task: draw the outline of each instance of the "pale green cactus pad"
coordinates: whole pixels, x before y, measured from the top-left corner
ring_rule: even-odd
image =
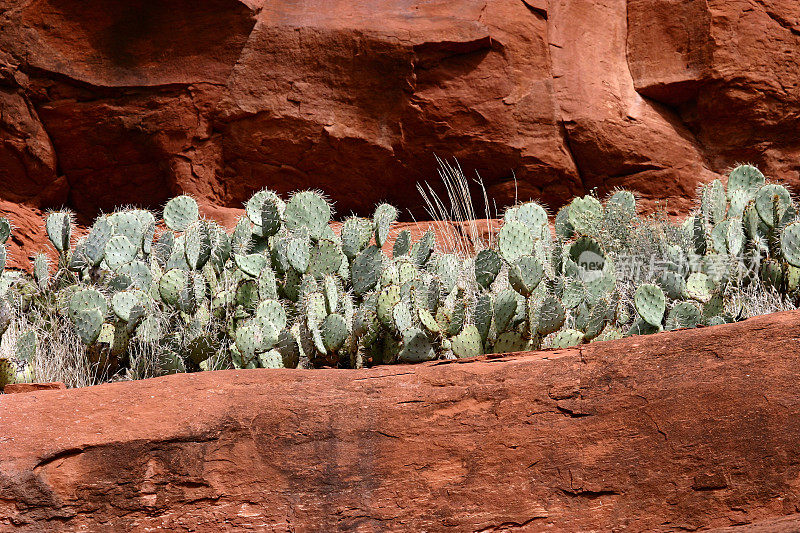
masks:
[[[661,325],[666,308],[666,297],[660,287],[650,284],[646,284],[639,287],[634,294],[634,302],[636,310],[641,318],[650,325],[657,327]]]
[[[135,259],[137,254],[138,249],[136,245],[131,242],[127,237],[120,235],[115,235],[109,239],[105,247],[105,253],[104,255],[105,261],[111,269],[115,271],[125,264],[129,263]]]
[[[0,244],[5,244],[10,236],[12,231],[12,227],[10,221],[4,217],[0,217]]]
[[[373,222],[367,219],[359,217],[352,217],[345,220],[342,227],[341,233],[342,251],[348,258],[352,260],[363,250],[368,246],[372,237],[374,226]]]
[[[531,255],[534,250],[534,236],[528,226],[520,222],[514,221],[503,223],[503,225],[498,234],[498,245],[500,254],[507,262],[512,263],[520,257],[524,255]]]
[[[66,212],[53,212],[47,216],[45,225],[48,238],[58,252],[62,253],[69,249],[72,229],[72,225],[71,214]]]
[[[800,267],[800,222],[793,222],[785,227],[781,233],[781,249],[783,256],[789,264],[795,267]]]
[[[394,258],[397,258],[406,255],[410,252],[411,242],[411,234],[409,230],[405,229],[398,233],[393,244],[392,254]]]
[[[192,198],[188,196],[179,196],[170,200],[165,206],[163,212],[164,223],[173,231],[184,231],[199,218],[199,209],[196,201]]]
[[[488,288],[494,281],[497,277],[502,267],[502,261],[498,253],[491,249],[483,249],[476,256],[474,262],[475,278],[479,285],[484,288]]]
[[[284,213],[285,225],[290,232],[307,232],[314,239],[321,238],[332,216],[331,206],[321,194],[311,191],[303,191],[293,195],[286,205]]]
[[[388,204],[380,204],[376,209],[373,216],[373,220],[375,232],[375,241],[378,247],[382,247],[387,241],[392,224],[396,221],[398,214],[397,209]]]
[[[462,331],[451,339],[451,348],[454,354],[459,358],[475,357],[483,354],[483,347],[480,333],[476,327],[470,324],[464,327]]]
[[[517,292],[526,297],[531,295],[543,278],[544,273],[543,266],[535,256],[520,256],[509,268],[508,275],[510,284]]]
[[[569,224],[574,231],[582,235],[588,235],[603,217],[603,207],[599,200],[592,196],[588,195],[581,198],[576,198],[569,204],[568,217]]]
[[[401,361],[409,363],[415,363],[433,360],[436,358],[436,353],[432,343],[423,330],[416,328],[410,328],[403,331],[402,338],[402,348],[398,356]]]
[[[572,347],[582,343],[584,339],[584,335],[582,332],[572,329],[563,329],[555,334],[551,342],[552,349],[562,349]]]
[[[730,172],[728,177],[727,188],[728,198],[732,201],[734,197],[737,193],[743,193],[751,198],[765,183],[765,177],[756,167],[749,165],[740,165]]]
[[[697,304],[687,301],[677,303],[669,312],[666,321],[666,330],[672,330],[686,328],[693,328],[702,322],[702,314],[700,309]]]
[[[780,221],[786,211],[792,203],[790,194],[786,188],[777,184],[768,184],[761,187],[757,192],[755,196],[755,208],[760,218],[767,226],[772,227],[776,226],[776,222]]]

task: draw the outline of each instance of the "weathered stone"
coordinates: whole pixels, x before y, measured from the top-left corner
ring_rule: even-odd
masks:
[[[26,393],[47,390],[61,390],[66,389],[65,384],[60,382],[49,382],[47,383],[27,383],[9,384],[4,387],[3,392],[6,394],[13,394]]]
[[[322,188],[336,202],[339,213],[370,214],[376,202],[387,200],[424,217],[415,185],[423,179],[437,184],[435,155],[458,158],[469,177],[479,171],[497,207],[536,197],[555,209],[575,195],[627,186],[641,193],[643,209],[654,210],[658,201],[671,215],[689,210],[696,187],[741,161],[757,163],[769,177],[800,186],[800,144],[796,138],[800,109],[797,50],[800,43],[800,6],[790,0],[435,0],[326,1],[230,0],[119,3],[109,0],[0,0],[0,199],[38,209],[71,205],[85,224],[100,211],[129,203],[157,209],[169,197],[186,191],[210,207],[237,208],[257,189],[268,186],[282,193],[304,188]]]
[[[362,370],[251,370],[187,374],[66,391],[50,391],[0,397],[0,528],[11,531],[109,530],[118,531],[160,528],[172,530],[369,531],[612,531],[675,531],[755,523],[742,531],[790,531],[800,503],[800,398],[797,394],[797,338],[800,333],[800,312],[787,312],[729,325],[584,345],[575,349]]]

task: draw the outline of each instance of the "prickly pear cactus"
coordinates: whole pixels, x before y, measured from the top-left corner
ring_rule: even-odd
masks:
[[[530,228],[521,222],[513,221],[509,221],[504,223],[498,234],[498,245],[500,254],[508,263],[512,263],[524,255],[530,255],[533,253],[535,240]]]
[[[727,192],[728,198],[732,201],[737,194],[743,193],[751,198],[765,183],[765,177],[756,167],[749,165],[740,165],[729,173],[727,185]]]
[[[666,307],[666,298],[660,287],[650,284],[646,284],[639,287],[636,291],[634,297],[634,304],[639,315],[646,323],[656,327],[661,325],[664,315]]]
[[[554,335],[551,346],[556,349],[562,349],[578,345],[584,341],[584,335],[582,332],[572,329],[563,329]]]
[[[70,249],[70,241],[72,229],[72,215],[67,212],[53,212],[47,216],[45,225],[47,234],[50,241],[59,253],[63,253]]]
[[[378,205],[371,219],[350,217],[334,232],[332,205],[318,192],[302,191],[285,200],[267,189],[255,193],[232,230],[200,218],[197,202],[187,195],[171,199],[163,209],[164,228],[147,210],[126,208],[98,217],[85,237],[73,239],[72,216],[64,211],[49,214],[43,223],[59,260],[50,265],[43,254],[33,255],[32,275],[5,271],[5,246],[12,229],[8,220],[0,217],[0,319],[6,379],[18,379],[34,368],[6,355],[8,344],[32,322],[38,331],[56,332],[53,312],[65,317],[99,379],[144,377],[173,372],[234,368],[359,367],[397,362],[411,362],[556,347],[736,320],[743,316],[728,296],[742,289],[771,290],[784,301],[800,306],[800,229],[795,205],[787,188],[767,181],[755,167],[744,165],[732,170],[726,184],[715,179],[699,191],[698,210],[679,224],[660,217],[638,217],[635,194],[616,190],[602,202],[593,195],[576,198],[550,219],[544,206],[531,200],[506,209],[498,235],[474,245],[474,256],[437,247],[432,230],[415,242],[407,229],[391,234],[399,212],[389,204]],[[631,281],[618,268],[626,258],[651,253],[661,269]]]
[[[388,204],[381,204],[376,209],[373,217],[373,221],[375,230],[375,241],[378,247],[382,247],[388,239],[390,229],[392,225],[396,220],[398,215],[397,209]]]
[[[311,191],[303,191],[293,195],[285,207],[284,216],[286,228],[292,233],[307,232],[312,239],[320,239],[332,216],[332,209],[329,203],[321,194]]]
[[[451,339],[451,348],[456,357],[460,358],[475,357],[483,354],[483,347],[480,333],[475,325],[470,324],[464,327],[462,331]]]
[[[199,218],[199,209],[195,200],[188,196],[179,196],[170,200],[165,206],[163,212],[164,223],[172,230],[180,232],[184,231]]]

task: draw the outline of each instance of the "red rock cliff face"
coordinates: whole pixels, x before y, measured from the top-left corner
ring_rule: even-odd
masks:
[[[498,206],[514,200],[516,175],[518,196],[540,198],[554,207],[584,191],[624,186],[639,190],[647,202],[666,198],[671,211],[685,210],[696,185],[741,160],[757,163],[771,176],[798,185],[798,52],[800,6],[792,0],[394,0],[208,1],[170,0],[0,0],[0,208],[22,218],[33,209],[68,204],[86,218],[127,203],[155,207],[184,190],[207,204],[238,207],[254,190],[267,186],[282,192],[307,187],[323,188],[337,203],[339,212],[369,212],[376,201],[389,200],[402,207],[419,208],[416,181],[435,177],[435,154],[458,157],[466,170],[479,170]]]

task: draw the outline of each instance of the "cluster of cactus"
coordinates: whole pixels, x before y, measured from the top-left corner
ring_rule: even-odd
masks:
[[[58,258],[55,270],[45,253],[34,256],[31,275],[6,270],[0,280],[0,335],[8,329],[16,312],[25,312],[31,306],[55,306],[84,347],[86,358],[102,380],[122,372],[132,376],[223,368],[348,367],[466,357],[551,347],[558,348],[630,335],[729,322],[739,317],[726,311],[725,296],[728,288],[760,282],[786,295],[796,294],[800,281],[800,228],[792,198],[784,186],[769,184],[753,166],[740,166],[731,172],[726,187],[718,179],[701,188],[699,211],[666,231],[650,232],[662,268],[633,284],[620,277],[617,263],[635,252],[637,237],[648,222],[638,216],[635,195],[618,190],[603,202],[591,195],[575,199],[556,213],[553,234],[547,210],[533,200],[507,209],[494,246],[465,257],[437,250],[434,233],[428,231],[415,243],[408,229],[396,233],[391,253],[384,253],[399,212],[389,204],[378,205],[372,218],[350,217],[335,232],[331,226],[333,208],[321,193],[301,191],[285,200],[267,189],[254,194],[232,232],[200,216],[197,203],[189,196],[175,197],[163,209],[163,225],[146,209],[126,209],[98,217],[84,237],[75,237],[73,217],[67,211],[48,213],[44,227]],[[16,330],[12,355],[0,359],[0,384],[33,379],[36,333]],[[0,271],[5,263],[5,243],[12,230],[7,220],[0,219]],[[156,361],[156,371],[141,368]]]
[[[19,333],[9,354],[0,354],[0,389],[9,384],[31,382],[34,378],[34,362],[36,351],[37,339],[34,331],[28,330]],[[0,339],[2,339],[13,322],[13,309],[9,300],[4,297],[0,297]],[[6,261],[6,243],[11,235],[12,228],[10,222],[4,218],[0,218],[0,273],[4,272]],[[9,279],[4,275],[0,282],[0,296],[4,296],[10,284]],[[20,294],[24,295],[27,291],[23,289]]]

